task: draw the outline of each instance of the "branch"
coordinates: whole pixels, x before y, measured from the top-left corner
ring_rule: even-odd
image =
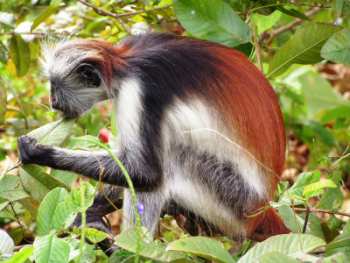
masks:
[[[78,0],[80,3],[91,8],[98,14],[104,16],[108,16],[116,19],[119,20],[120,18],[134,16],[139,14],[152,12],[158,10],[166,9],[170,7],[172,5],[166,5],[159,7],[155,7],[151,9],[146,10],[142,10],[136,11],[120,14],[116,14],[100,8],[84,0]]]
[[[298,18],[292,22],[288,24],[277,28],[271,32],[270,33],[266,31],[262,33],[262,34],[259,41],[261,43],[265,41],[269,44],[270,43],[271,43],[273,39],[279,35],[296,27],[304,22],[305,20]],[[305,16],[309,18],[321,11],[323,9],[319,6],[315,6],[305,13]]]
[[[307,212],[308,210],[313,213],[323,213],[327,214],[343,216],[348,217],[350,217],[350,213],[341,212],[337,211],[326,210],[324,209],[308,208],[299,208],[293,207],[293,210],[297,212]]]

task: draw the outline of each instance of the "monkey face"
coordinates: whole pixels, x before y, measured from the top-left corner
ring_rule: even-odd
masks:
[[[53,56],[51,55],[47,71],[51,86],[51,104],[53,109],[60,111],[68,118],[76,118],[91,108],[97,102],[107,99],[106,85],[104,83],[99,65],[91,61],[91,53],[85,51],[74,47],[68,48],[55,50]]]
[[[94,67],[94,65],[87,63],[79,63],[70,73],[63,77],[57,76],[50,77],[51,91],[51,102],[52,108],[62,112],[66,118],[74,118],[79,116],[89,109],[96,103],[107,98],[107,96],[102,86],[102,81],[98,69]]]

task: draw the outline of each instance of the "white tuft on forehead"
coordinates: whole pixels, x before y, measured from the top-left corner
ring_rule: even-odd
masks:
[[[100,56],[97,50],[87,49],[82,49],[80,44],[84,44],[84,40],[63,40],[58,42],[47,42],[42,45],[42,53],[41,62],[44,74],[48,77],[55,75],[64,77],[78,64],[83,60],[90,57],[96,58]]]

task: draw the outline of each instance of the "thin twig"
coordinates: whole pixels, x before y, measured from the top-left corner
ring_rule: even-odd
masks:
[[[20,222],[19,217],[16,212],[15,210],[12,202],[9,202],[9,204],[13,213],[15,217],[16,221],[22,229],[25,229],[24,225]]]
[[[305,20],[298,18],[292,22],[288,24],[277,28],[271,32],[266,32],[262,33],[261,37],[259,41],[260,43],[265,42],[268,44],[271,43],[274,38],[279,35],[294,28],[299,25],[303,23]],[[309,18],[321,11],[323,9],[319,6],[315,6],[305,13],[305,16]]]
[[[343,160],[350,157],[350,153],[348,153],[344,155],[339,158],[335,161],[334,162],[332,165],[332,167],[335,167],[336,166]]]
[[[116,19],[121,19],[119,18],[134,16],[139,14],[152,12],[158,10],[166,9],[170,7],[171,5],[172,4],[162,6],[160,7],[155,7],[151,9],[145,9],[137,11],[130,12],[121,14],[116,14],[100,8],[84,0],[77,0],[81,3],[91,8],[97,13],[104,16],[108,16],[112,17]]]
[[[310,210],[309,206],[306,206],[306,212],[305,219],[303,227],[302,233],[306,233],[308,222],[309,220]]]
[[[91,8],[98,14],[102,16],[108,16],[113,18],[117,20],[126,32],[130,33],[130,31],[127,26],[122,19],[123,18],[137,15],[139,14],[152,12],[158,10],[166,9],[170,7],[172,5],[166,5],[159,7],[155,7],[151,9],[145,9],[126,13],[120,14],[116,14],[106,10],[100,8],[84,0],[78,0],[80,3]]]
[[[343,216],[350,217],[350,213],[348,213],[336,211],[327,210],[323,209],[309,208],[309,211],[312,213],[323,213],[327,214]],[[307,212],[307,208],[301,208],[293,207],[293,210],[297,212]]]
[[[263,67],[262,60],[261,49],[259,41],[256,30],[256,28],[253,24],[252,26],[253,36],[253,41],[255,48],[255,53],[256,61],[261,71],[262,73],[263,71]]]

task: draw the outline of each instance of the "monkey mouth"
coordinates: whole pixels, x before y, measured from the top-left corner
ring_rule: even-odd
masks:
[[[53,107],[54,111],[58,112],[62,115],[63,115],[64,118],[69,119],[74,119],[80,116],[80,114],[78,112],[74,111],[69,111],[63,108],[64,107],[59,107],[55,106],[55,108],[52,104],[52,109]]]

